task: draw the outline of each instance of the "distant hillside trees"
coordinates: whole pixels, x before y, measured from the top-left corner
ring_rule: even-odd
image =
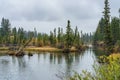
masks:
[[[82,46],[84,42],[83,42],[84,40],[86,44],[87,40],[89,42],[91,38],[87,33],[83,34],[82,32],[80,35],[80,33],[77,26],[76,27],[74,30],[71,28],[70,20],[67,21],[66,31],[64,34],[63,29],[63,28],[58,27],[58,29],[54,28],[54,30],[49,32],[51,33],[49,34],[37,32],[35,28],[34,27],[34,31],[26,31],[21,27],[18,28],[18,29],[15,27],[12,28],[10,23],[8,19],[3,18],[1,23],[0,32],[0,46],[19,46],[24,44],[29,40],[31,39],[31,43],[30,41],[29,46],[39,46],[37,47],[46,46],[50,46],[60,48],[71,48],[73,46],[77,48],[80,48],[81,44]]]

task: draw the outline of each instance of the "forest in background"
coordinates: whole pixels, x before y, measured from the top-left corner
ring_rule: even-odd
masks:
[[[120,48],[119,50],[120,46],[120,8],[118,11],[119,15],[119,17],[115,16],[116,17],[111,17],[110,13],[110,9],[108,0],[105,0],[105,5],[103,13],[103,17],[101,18],[99,22],[95,33],[94,32],[94,36],[93,43],[95,47],[101,47],[105,49],[103,50],[105,50],[109,53],[116,52],[120,52]]]
[[[29,31],[23,30],[25,29],[21,27],[17,29],[16,27],[12,28],[9,19],[2,18],[0,30],[0,45],[1,47],[6,46],[19,46],[26,43],[30,38],[31,40],[31,41],[28,46],[37,46],[35,47],[50,46],[59,48],[63,49],[61,48],[67,48],[65,47],[69,48],[73,46],[77,48],[79,48],[83,45],[86,44],[91,43],[93,38],[92,33],[88,34],[89,33],[83,33],[82,31],[80,32],[79,33],[77,25],[75,29],[72,29],[70,24],[70,20],[67,21],[66,31],[64,34],[63,29],[63,28],[58,27],[58,29],[55,28],[53,31],[50,31],[50,34],[42,33],[38,32],[35,27],[33,31]]]

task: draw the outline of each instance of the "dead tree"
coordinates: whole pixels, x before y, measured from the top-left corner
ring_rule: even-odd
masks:
[[[24,54],[24,50],[26,46],[30,43],[32,39],[29,39],[26,43],[19,48],[17,52],[15,52],[15,55],[18,56],[23,56]]]

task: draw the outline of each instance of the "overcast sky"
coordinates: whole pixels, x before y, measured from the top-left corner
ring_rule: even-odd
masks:
[[[76,28],[74,27],[78,26],[79,30],[83,30],[85,32],[94,32],[96,29],[98,22],[102,16],[103,15],[102,13],[104,6],[104,0],[0,0],[0,19],[3,17],[9,19],[12,27],[22,27],[26,30],[34,30],[34,26],[36,28],[38,32],[44,32],[49,33],[49,31],[54,29],[55,28],[62,27],[65,29],[67,24],[67,20],[70,20],[72,28]],[[118,16],[118,10],[120,7],[120,0],[109,0],[111,9],[111,16]]]

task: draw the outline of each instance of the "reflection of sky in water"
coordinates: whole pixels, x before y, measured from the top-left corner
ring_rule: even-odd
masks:
[[[92,50],[89,49],[82,53],[72,53],[68,54],[58,53],[43,53],[35,54],[31,57],[28,57],[27,55],[23,57],[19,57],[7,56],[0,56],[0,80],[58,80],[58,77],[61,78],[61,76],[68,76],[72,75],[74,71],[78,72],[79,74],[83,70],[91,71],[92,73],[92,66],[94,63],[96,58]]]

